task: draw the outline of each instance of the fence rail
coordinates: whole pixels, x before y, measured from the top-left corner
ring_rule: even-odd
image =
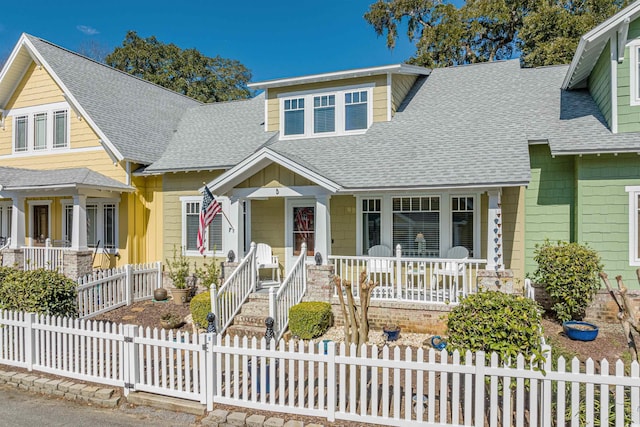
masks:
[[[42,268],[49,270],[57,270],[61,272],[63,271],[64,261],[64,253],[70,249],[62,247],[52,247],[50,239],[46,239],[44,247],[37,246],[29,247],[23,247],[24,257],[23,267],[24,271],[32,270]]]
[[[0,363],[86,381],[123,387],[125,395],[135,389],[202,402],[210,410],[217,404],[228,404],[255,409],[324,417],[329,421],[347,420],[386,425],[493,426],[555,426],[612,425],[618,427],[640,424],[640,368],[637,362],[626,365],[620,361],[614,363],[558,359],[557,368],[552,363],[548,347],[542,364],[519,355],[509,367],[494,354],[443,352],[371,346],[356,347],[333,343],[279,342],[243,338],[206,334],[197,335],[145,330],[141,327],[0,311]]]
[[[249,251],[237,267],[221,287],[216,292],[213,288],[210,293],[212,311],[215,316],[215,320],[218,333],[222,334],[232,322],[234,317],[241,309],[242,305],[247,299],[250,293],[256,290],[257,277],[256,258],[256,245],[253,241]]]
[[[160,262],[146,264],[131,264],[107,270],[96,271],[78,279],[78,310],[80,318],[89,318],[124,305],[129,305],[134,302],[153,298],[153,290],[162,287],[162,266]]]
[[[457,303],[465,296],[476,291],[476,282],[478,271],[486,264],[486,260],[478,259],[417,258],[403,256],[401,245],[397,245],[395,257],[351,256],[328,256],[335,267],[336,276],[343,280],[349,281],[354,284],[358,283],[362,272],[366,271],[369,279],[379,284],[372,292],[372,299],[438,303]],[[359,286],[353,286],[354,296],[359,298]]]
[[[286,330],[289,322],[289,309],[300,302],[304,296],[306,291],[306,244],[302,242],[300,254],[290,272],[276,293],[274,286],[270,289],[269,302],[269,314],[274,320],[274,330],[276,341],[279,341]]]

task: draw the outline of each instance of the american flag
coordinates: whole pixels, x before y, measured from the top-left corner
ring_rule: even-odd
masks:
[[[206,185],[199,217],[199,226],[197,238],[197,246],[200,253],[204,255],[206,250],[205,237],[205,232],[207,228],[211,223],[215,217],[221,210],[221,206],[215,199],[213,195]]]

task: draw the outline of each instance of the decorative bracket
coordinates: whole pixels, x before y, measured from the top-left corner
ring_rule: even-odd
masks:
[[[618,63],[622,63],[624,59],[625,47],[627,40],[628,32],[630,21],[630,17],[627,17],[620,26],[617,31],[617,59]]]

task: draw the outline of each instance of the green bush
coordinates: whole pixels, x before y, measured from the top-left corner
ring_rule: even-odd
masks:
[[[593,299],[600,286],[598,274],[603,268],[598,253],[587,246],[576,243],[559,242],[554,245],[547,240],[541,245],[536,245],[534,260],[538,265],[533,277],[534,281],[544,286],[552,302],[552,310],[559,321],[579,320],[583,318],[586,309]]]
[[[535,355],[541,357],[541,318],[539,305],[534,301],[519,295],[515,295],[494,291],[484,291],[466,297],[450,313],[448,317],[448,349],[463,352],[469,350],[473,352],[481,351],[498,353],[502,359],[514,358],[520,353],[526,356]]]
[[[58,272],[40,269],[23,272],[16,270],[9,272],[2,268],[0,272],[0,309],[30,312],[58,316],[77,317],[77,283]]]
[[[193,322],[198,325],[202,328],[206,328],[208,324],[206,317],[209,312],[211,311],[210,294],[209,292],[204,292],[197,295],[191,299],[190,306],[190,310],[193,318]]]
[[[326,302],[302,302],[290,308],[289,313],[289,329],[293,335],[306,340],[315,338],[324,334],[331,325],[332,321],[332,316],[331,305]]]

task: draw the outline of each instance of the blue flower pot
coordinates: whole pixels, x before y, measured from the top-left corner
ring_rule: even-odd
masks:
[[[568,321],[563,323],[563,328],[564,332],[569,338],[573,340],[586,341],[590,341],[595,340],[598,334],[599,328],[595,325],[587,322],[577,321]]]
[[[386,341],[396,341],[399,337],[400,332],[400,328],[398,328],[393,330],[383,329],[384,336]]]

